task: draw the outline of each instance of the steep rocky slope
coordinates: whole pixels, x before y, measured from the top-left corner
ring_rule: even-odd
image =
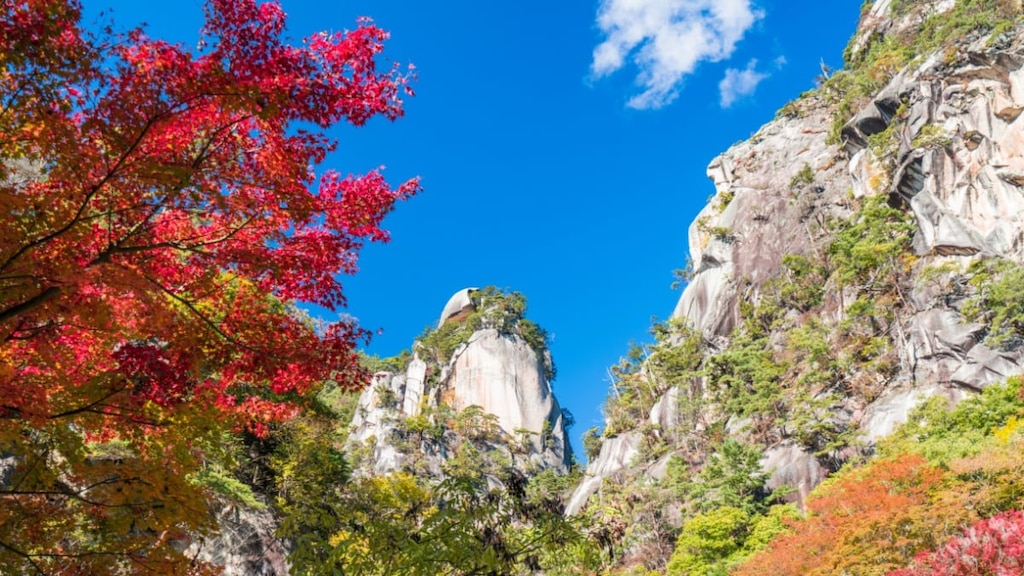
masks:
[[[589,513],[624,542],[625,554],[654,569],[664,560],[688,505],[677,486],[703,482],[700,471],[719,459],[728,438],[758,449],[767,489],[788,487],[797,502],[846,460],[871,453],[876,440],[890,433],[922,399],[939,394],[955,402],[1024,370],[1024,328],[1019,285],[1024,252],[1024,37],[1015,19],[1021,8],[1015,2],[920,2],[880,0],[866,5],[861,25],[847,52],[848,66],[781,110],[776,119],[711,161],[707,172],[717,192],[689,228],[689,280],[669,323],[657,329],[658,342],[619,367],[606,410],[608,421],[582,481],[568,504],[570,514]]]

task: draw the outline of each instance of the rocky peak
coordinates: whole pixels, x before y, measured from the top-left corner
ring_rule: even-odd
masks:
[[[356,466],[365,473],[382,474],[406,468],[440,477],[464,440],[472,435],[481,449],[509,461],[522,472],[531,473],[549,469],[566,474],[572,459],[566,432],[566,417],[551,389],[554,367],[547,349],[545,332],[524,317],[525,301],[519,293],[505,294],[492,288],[466,288],[453,295],[443,309],[436,328],[425,333],[413,347],[415,352],[401,370],[377,372],[360,398],[350,435],[356,454],[364,454]]]
[[[455,293],[448,301],[443,309],[437,324],[438,329],[447,321],[451,321],[457,323],[462,321],[470,314],[476,311],[472,297],[473,293],[478,292],[479,288],[465,288]]]

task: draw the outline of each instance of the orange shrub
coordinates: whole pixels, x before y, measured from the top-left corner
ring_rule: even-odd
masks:
[[[848,471],[825,483],[807,502],[808,514],[805,519],[793,523],[791,533],[776,540],[764,551],[755,555],[733,572],[738,576],[760,576],[766,574],[781,576],[822,576],[840,574],[881,575],[909,564],[917,553],[933,548],[963,524],[974,520],[973,514],[949,498],[932,498],[940,491],[945,475],[942,470],[931,465],[920,455],[902,455],[897,457],[875,461],[859,469]]]

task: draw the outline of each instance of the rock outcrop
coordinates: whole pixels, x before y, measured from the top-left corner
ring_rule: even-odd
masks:
[[[290,573],[287,560],[288,543],[274,536],[278,526],[278,520],[269,509],[255,510],[220,501],[215,516],[219,530],[215,536],[194,540],[186,552],[201,561],[220,567],[222,576],[286,576]]]
[[[500,438],[490,443],[489,449],[503,451],[521,471],[529,473],[550,469],[567,474],[571,461],[571,451],[566,432],[565,417],[551,389],[546,348],[539,350],[521,334],[519,326],[523,319],[506,317],[506,311],[492,308],[504,305],[502,299],[497,303],[477,289],[465,289],[456,293],[444,308],[437,329],[457,341],[450,355],[427,349],[431,343],[417,342],[415,354],[402,373],[379,371],[361,396],[351,430],[350,441],[366,453],[358,468],[365,474],[382,474],[401,469],[414,459],[430,474],[440,476],[445,461],[451,457],[450,446],[442,436],[437,442],[420,438],[414,446],[393,440],[406,435],[410,418],[423,417],[447,427],[440,419],[451,418],[468,410],[480,413],[497,426]]]
[[[548,470],[560,476],[568,473],[573,459],[566,431],[566,417],[552,391],[550,380],[554,371],[543,330],[523,317],[526,302],[519,293],[505,294],[490,288],[470,288],[457,292],[446,305],[436,328],[414,345],[415,354],[387,360],[388,370],[378,370],[361,394],[348,434],[348,452],[358,476],[380,476],[395,472],[411,472],[427,484],[447,477],[451,466],[466,466],[466,453],[473,461],[467,464],[482,471],[490,488],[501,488],[508,479],[529,480],[532,475]],[[280,521],[270,509],[255,509],[217,500],[217,532],[204,537],[194,536],[187,551],[191,556],[219,567],[226,576],[287,576],[290,543],[275,536]],[[0,460],[0,478],[5,468]]]

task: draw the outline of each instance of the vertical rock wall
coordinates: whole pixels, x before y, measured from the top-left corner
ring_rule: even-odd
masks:
[[[526,454],[519,456],[520,465],[535,470],[553,469],[566,474],[571,462],[571,452],[562,412],[546,375],[543,361],[521,336],[502,333],[492,327],[474,331],[443,365],[429,365],[417,357],[412,360],[403,374],[379,373],[360,398],[350,437],[351,441],[362,443],[372,450],[372,461],[364,467],[372,473],[381,474],[399,469],[407,456],[396,449],[390,438],[401,420],[420,415],[423,406],[435,408],[443,404],[458,412],[473,406],[494,417],[503,435],[518,446],[526,445]],[[474,309],[469,295],[473,288],[456,292],[444,308],[439,323],[463,321]],[[442,463],[449,455],[441,448],[432,455],[432,469],[439,472]],[[381,387],[389,388],[392,405],[381,403]]]

